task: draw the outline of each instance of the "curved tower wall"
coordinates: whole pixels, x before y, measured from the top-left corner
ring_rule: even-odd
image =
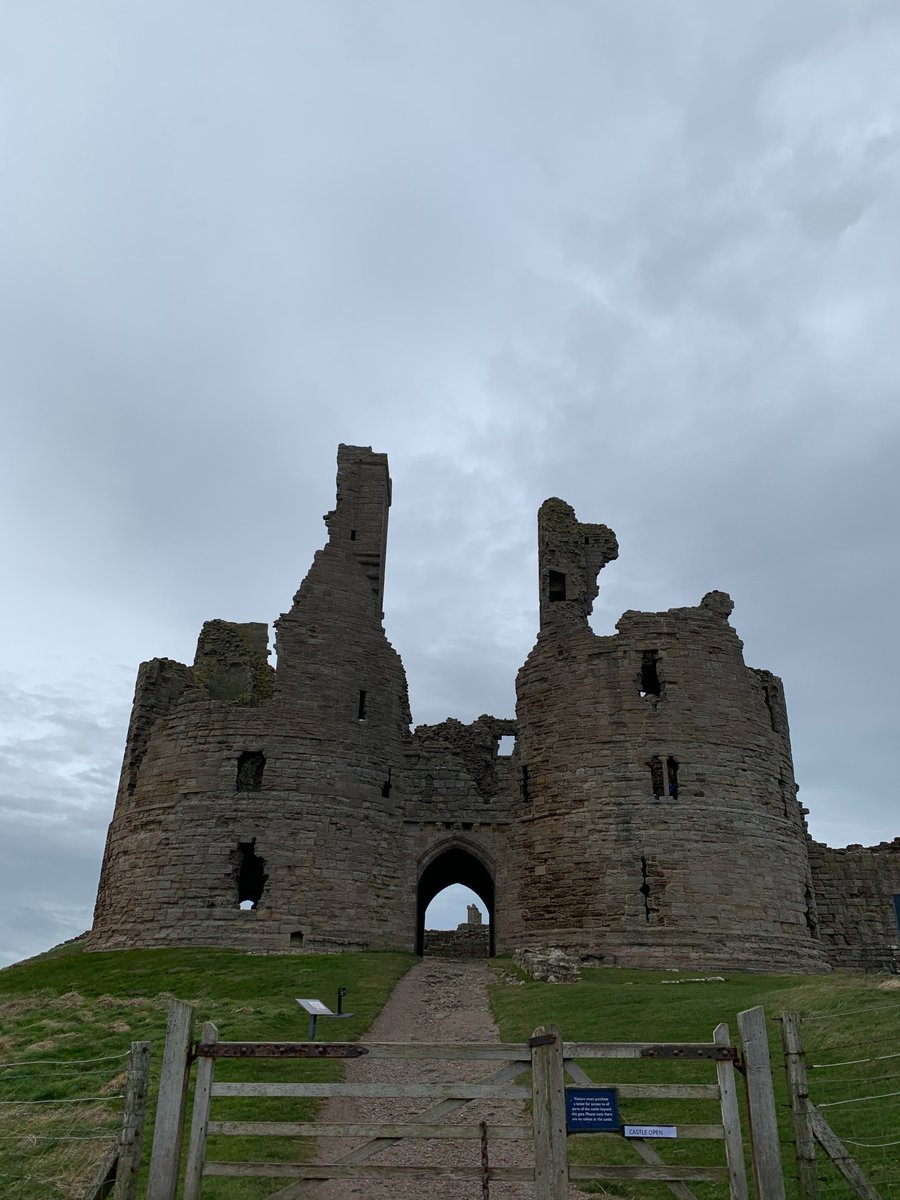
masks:
[[[337,508],[327,516],[329,543],[317,556],[288,613],[277,622],[278,673],[267,665],[267,627],[211,622],[204,627],[192,669],[161,659],[141,667],[118,797],[105,852],[91,941],[92,948],[177,943],[275,949],[302,948],[412,947],[416,913],[407,904],[402,825],[397,821],[397,793],[385,783],[402,771],[410,721],[405,677],[400,659],[387,640],[381,622],[384,553],[390,488],[386,457],[362,448],[339,448]],[[239,909],[239,898],[247,893],[256,907]]]
[[[517,924],[511,932],[515,944],[554,944],[621,965],[666,967],[722,963],[750,967],[815,968],[822,963],[802,812],[796,800],[786,715],[778,679],[744,666],[741,642],[727,622],[732,602],[722,593],[710,593],[699,606],[660,613],[625,613],[614,636],[596,637],[587,625],[597,561],[615,557],[615,538],[607,529],[603,556],[595,552],[603,527],[581,525],[568,505],[555,499],[543,505],[539,519],[541,627],[537,643],[517,678],[517,769],[527,771],[527,800],[523,797],[519,830],[520,880]]]

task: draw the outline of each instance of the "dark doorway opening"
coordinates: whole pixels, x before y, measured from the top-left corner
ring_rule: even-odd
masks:
[[[461,884],[475,892],[487,908],[487,917],[489,928],[489,955],[493,956],[495,952],[495,890],[493,878],[490,871],[482,861],[469,851],[461,847],[450,847],[430,862],[422,872],[417,891],[416,953],[421,956],[424,948],[425,914],[429,904],[436,895],[452,884]]]
[[[256,909],[262,898],[268,878],[265,872],[265,860],[255,853],[256,838],[248,842],[241,842],[232,856],[238,893],[238,904],[240,908]]]

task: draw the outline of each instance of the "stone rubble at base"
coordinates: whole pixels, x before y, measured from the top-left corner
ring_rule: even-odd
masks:
[[[548,947],[535,949],[518,949],[513,952],[513,964],[534,980],[555,983],[577,982],[581,977],[582,969],[580,959],[557,947]]]

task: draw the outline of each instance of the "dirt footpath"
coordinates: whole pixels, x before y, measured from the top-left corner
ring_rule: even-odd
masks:
[[[489,969],[484,962],[463,962],[429,957],[413,967],[397,986],[364,1042],[497,1042],[499,1035],[488,1008]],[[333,1180],[313,1186],[305,1193],[320,1200],[343,1200],[363,1196],[372,1200],[483,1200],[481,1179],[466,1181]],[[479,1081],[506,1065],[497,1061],[453,1062],[360,1059],[347,1062],[346,1079],[358,1081],[424,1082],[452,1080]],[[383,1148],[369,1162],[388,1165],[481,1166],[480,1141],[408,1139]],[[432,1100],[334,1098],[328,1101],[320,1119],[327,1123],[408,1121],[438,1101]],[[522,1101],[473,1100],[443,1120],[447,1124],[520,1124],[529,1121]],[[532,1166],[531,1141],[489,1142],[488,1153],[490,1166]],[[490,1200],[534,1200],[533,1184],[490,1182]],[[334,1162],[363,1142],[328,1140],[321,1143],[320,1160]],[[570,1194],[574,1198],[583,1194],[573,1189]]]

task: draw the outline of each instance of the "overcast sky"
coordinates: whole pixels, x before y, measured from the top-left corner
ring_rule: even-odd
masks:
[[[88,927],[139,661],[160,655],[190,662],[203,619],[272,620],[285,609],[326,533],[320,517],[333,505],[336,443],[343,440],[388,452],[394,484],[385,604],[387,633],[405,660],[415,722],[514,714],[514,676],[537,631],[535,510],[551,494],[617,531],[621,558],[603,572],[593,628],[610,633],[622,611],[694,604],[712,587],[730,591],[747,661],[784,677],[798,778],[814,836],[840,846],[898,835],[898,525],[900,502],[900,11],[894,1],[760,0],[741,5],[714,0],[295,0],[150,2],[7,0],[0,23],[0,329],[2,632],[0,663],[0,964],[41,950]]]

